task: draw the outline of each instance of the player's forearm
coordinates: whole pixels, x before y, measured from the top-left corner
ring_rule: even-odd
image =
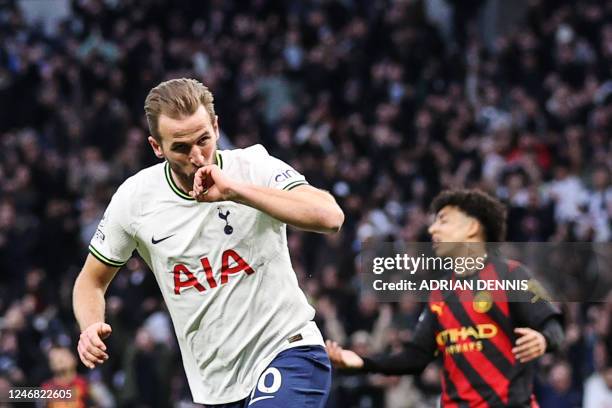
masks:
[[[556,318],[551,318],[546,320],[542,327],[540,331],[546,340],[546,352],[553,352],[558,351],[561,347],[563,343],[564,339],[564,334],[563,329],[561,325]]]
[[[416,346],[410,343],[405,346],[405,350],[398,354],[378,357],[363,358],[364,364],[361,371],[391,375],[420,374],[425,368],[434,358],[433,354],[428,353]]]
[[[98,285],[94,282],[81,274],[77,279],[73,291],[73,309],[80,328],[82,330],[97,322],[104,322],[105,308],[105,298],[104,300],[105,287]]]
[[[344,221],[344,214],[331,195],[311,187],[307,190],[299,187],[295,190],[287,191],[245,184],[241,184],[236,187],[234,192],[235,196],[234,201],[253,207],[285,223],[301,229],[318,232],[331,233],[339,231]]]

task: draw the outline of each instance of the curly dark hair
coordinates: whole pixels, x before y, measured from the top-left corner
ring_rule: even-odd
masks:
[[[491,242],[500,242],[505,240],[506,230],[507,211],[505,205],[497,199],[486,193],[477,189],[463,189],[461,190],[445,190],[439,193],[434,199],[431,205],[431,211],[435,214],[446,206],[454,206],[460,209],[464,213],[477,219],[483,227],[486,241]]]

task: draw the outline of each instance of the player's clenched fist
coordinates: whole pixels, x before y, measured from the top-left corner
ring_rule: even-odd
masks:
[[[216,165],[208,165],[199,168],[195,174],[194,179],[193,189],[189,194],[198,201],[205,202],[213,202],[230,200],[233,193],[232,182],[226,177],[224,175],[221,169]]]
[[[82,332],[79,339],[78,348],[79,356],[84,365],[93,370],[96,364],[102,364],[108,359],[108,355],[106,352],[106,346],[102,340],[107,338],[112,332],[111,326],[105,323],[99,322],[91,325]]]

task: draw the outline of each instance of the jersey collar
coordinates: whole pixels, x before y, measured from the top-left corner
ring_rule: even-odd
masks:
[[[169,186],[173,192],[183,199],[191,201],[196,201],[191,196],[180,188],[175,182],[172,176],[170,167],[168,162],[166,161],[164,168],[164,172],[166,180]],[[215,156],[216,160],[216,164],[218,165],[220,169],[223,169],[223,160],[222,156],[219,151],[217,151]]]

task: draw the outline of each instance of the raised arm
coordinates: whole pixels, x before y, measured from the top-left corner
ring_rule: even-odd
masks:
[[[344,214],[331,195],[326,192],[307,185],[301,185],[289,191],[251,185],[240,185],[236,192],[236,201],[258,209],[288,224],[301,229],[325,233],[333,233],[339,231],[344,221]]]
[[[101,364],[108,359],[105,345],[102,340],[108,337],[112,331],[111,326],[105,323],[105,302],[104,295],[109,285],[119,268],[104,264],[89,253],[84,266],[76,280],[73,290],[73,309],[81,331],[78,346],[79,356],[84,365],[90,368],[94,368],[96,364]]]
[[[308,185],[300,185],[289,191],[243,183],[232,180],[225,176],[220,168],[214,164],[200,168],[196,174],[194,182],[194,190],[190,192],[191,196],[202,202],[231,201],[238,202],[257,209],[283,222],[301,229],[325,233],[331,233],[339,231],[344,221],[344,214],[332,196],[328,193]]]

